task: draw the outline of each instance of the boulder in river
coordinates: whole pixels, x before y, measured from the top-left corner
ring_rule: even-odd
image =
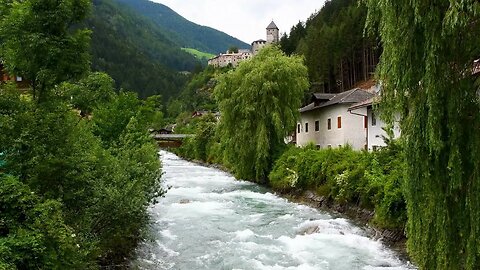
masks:
[[[298,234],[305,235],[309,235],[320,232],[320,228],[319,227],[315,225],[316,226],[311,226],[306,228],[299,232],[301,233]]]

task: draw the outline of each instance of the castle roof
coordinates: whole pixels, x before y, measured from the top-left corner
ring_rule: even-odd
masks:
[[[266,29],[277,29],[278,31],[278,28],[274,22],[273,20],[267,27]]]
[[[258,39],[260,40],[257,40],[253,42],[252,41],[252,45],[255,43],[266,43],[266,41],[262,39]]]

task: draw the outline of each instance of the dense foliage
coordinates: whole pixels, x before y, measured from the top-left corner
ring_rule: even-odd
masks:
[[[175,149],[178,154],[187,159],[203,161],[204,162],[222,164],[223,152],[214,150],[217,150],[220,143],[217,134],[217,126],[218,122],[212,114],[207,114],[203,116],[195,119],[189,123],[189,132],[195,136],[187,139],[179,149]]]
[[[233,166],[233,170],[239,178],[265,181],[275,159],[280,153],[285,144],[284,139],[294,128],[298,114],[298,110],[304,91],[308,88],[307,71],[302,59],[298,57],[287,57],[276,47],[271,46],[263,48],[253,59],[241,63],[236,69],[221,76],[215,90],[215,97],[219,105],[221,116],[219,131],[221,135],[221,143],[225,149],[226,160]]]
[[[97,73],[89,74],[88,49],[89,31],[80,29],[78,25],[85,16],[90,6],[88,1],[49,1],[43,0],[9,1],[4,0],[0,8],[1,41],[0,58],[5,59],[8,71],[25,76],[30,79],[38,96],[21,95],[14,84],[0,84],[0,269],[95,269],[100,266],[121,265],[130,254],[140,239],[148,221],[147,206],[164,192],[160,187],[160,165],[156,145],[147,132],[153,120],[159,120],[159,97],[152,97],[144,101],[139,100],[135,94],[123,92],[116,94],[112,78],[105,74]]]
[[[117,87],[131,90],[137,92],[141,98],[159,94],[167,100],[172,96],[176,96],[187,80],[186,76],[179,71],[193,71],[200,62],[196,60],[194,56],[182,50],[180,46],[171,40],[168,33],[140,14],[112,0],[96,0],[93,7],[93,11],[86,24],[93,31],[91,51],[92,55],[92,66],[94,70],[106,72],[114,78]]]
[[[208,66],[203,71],[193,74],[188,82],[182,90],[178,97],[170,100],[167,109],[169,117],[177,117],[183,112],[188,112],[188,115],[195,111],[207,111],[214,112],[218,111],[218,105],[213,95],[214,89],[217,84],[219,75],[220,76],[232,69],[228,67],[222,68],[213,68],[212,66]],[[182,124],[178,120],[176,124]]]
[[[405,142],[407,176],[405,192],[408,212],[408,223],[407,232],[409,253],[421,269],[480,269],[480,138],[477,133],[480,127],[479,87],[475,86],[472,71],[473,61],[480,56],[480,3],[476,1],[388,1],[366,0],[369,11],[369,25],[378,30],[384,48],[378,73],[384,89],[382,93],[386,112],[399,111],[402,116],[401,127]]]
[[[163,191],[159,188],[160,166],[155,144],[146,132],[149,117],[152,110],[147,102],[140,102],[135,95],[125,93],[115,94],[113,86],[108,89],[109,100],[92,107],[94,118],[79,116],[68,102],[70,95],[63,96],[71,86],[76,89],[84,87],[81,94],[90,90],[82,84],[64,86],[44,102],[37,103],[20,95],[15,89],[0,89],[0,126],[2,130],[0,137],[0,151],[5,162],[1,174],[0,197],[2,213],[0,221],[0,262],[10,269],[38,268],[59,269],[83,269],[95,267],[96,263],[106,264],[123,262],[142,235],[141,230],[148,222],[146,208],[151,201]],[[104,123],[108,117],[109,124]]]
[[[166,6],[156,2],[145,0],[115,0],[130,7],[137,12],[150,19],[159,27],[177,44],[181,47],[192,48],[212,54],[224,53],[230,46],[234,46],[247,49],[251,47],[248,44],[217,30],[205,26],[201,26],[187,20]]]
[[[38,0],[22,1],[0,0],[0,57],[5,63],[6,68],[9,73],[25,77],[32,83],[34,97],[43,100],[48,95],[47,91],[60,82],[78,78],[87,72],[89,60],[88,48],[90,39],[90,31],[82,28],[72,28],[85,18],[90,9],[91,3],[87,0],[62,0],[54,2],[49,0]]]
[[[305,24],[299,23],[292,28],[289,35],[282,37],[280,43],[283,50],[288,54],[295,53],[305,56],[306,62],[309,72],[309,78],[315,91],[328,92],[339,92],[351,89],[358,83],[369,79],[374,71],[378,61],[379,51],[377,39],[364,37],[364,25],[367,13],[366,7],[357,0],[332,0],[326,2],[323,8],[317,13],[312,15]]]
[[[303,148],[292,147],[277,160],[273,169],[269,176],[269,184],[275,189],[285,192],[299,190],[311,190],[322,196],[341,204],[352,204],[368,209],[375,209],[373,223],[380,227],[387,228],[404,228],[406,220],[406,205],[403,195],[402,189],[404,170],[404,163],[401,149],[397,143],[393,143],[388,147],[372,153],[355,151],[348,147],[333,149],[317,150],[314,145]]]

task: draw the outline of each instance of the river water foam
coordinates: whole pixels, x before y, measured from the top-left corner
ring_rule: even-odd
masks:
[[[132,267],[139,269],[177,269],[181,270],[222,269],[230,270],[237,269],[251,270],[258,269],[278,270],[291,269],[301,270],[320,269],[363,269],[367,270],[382,269],[396,270],[413,268],[401,260],[380,242],[369,239],[363,229],[354,225],[349,221],[309,207],[290,202],[271,193],[266,189],[252,183],[235,180],[231,175],[215,169],[203,167],[183,160],[171,153],[161,151],[164,173],[163,177],[164,185],[171,187],[163,199],[149,210],[155,223],[151,226],[153,238],[141,244],[137,251],[137,259],[132,262]]]

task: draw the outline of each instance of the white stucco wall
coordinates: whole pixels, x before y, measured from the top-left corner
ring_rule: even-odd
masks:
[[[354,115],[348,112],[348,109],[351,104],[338,104],[322,108],[307,112],[301,114],[301,117],[297,124],[297,146],[304,146],[311,142],[317,145],[321,148],[326,148],[330,146],[333,148],[350,144],[354,149],[359,150],[364,149],[367,142],[366,139],[366,130],[364,127],[364,116]],[[337,117],[342,117],[342,124],[341,128],[338,128],[337,123]],[[315,123],[318,119],[320,127],[319,131],[315,131]],[[366,115],[366,109],[360,109],[356,111],[358,113]],[[327,125],[329,117],[331,120],[331,130],[328,130]],[[308,123],[309,127],[308,133],[305,132],[305,123]],[[298,124],[302,126],[299,134],[298,132]]]
[[[368,109],[368,150],[371,151],[378,147],[382,147],[386,146],[383,137],[387,137],[387,133],[383,129],[386,125],[386,123],[382,121],[377,113],[373,113],[375,116],[376,121],[376,125],[372,125],[372,114],[373,110],[370,106]],[[395,139],[400,137],[400,129],[397,121],[394,125],[394,137]],[[400,119],[398,114],[395,119]]]

